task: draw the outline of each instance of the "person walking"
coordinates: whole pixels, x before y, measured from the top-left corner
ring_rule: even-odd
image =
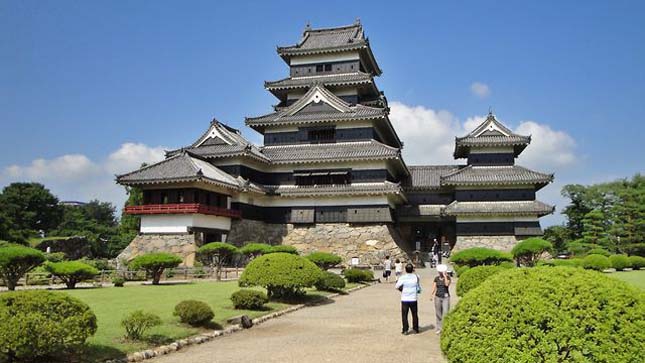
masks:
[[[398,257],[395,261],[395,274],[397,281],[402,274],[403,268],[403,264]]]
[[[436,237],[433,241],[432,251],[433,259],[433,266],[430,267],[435,267],[436,265],[441,263],[441,247]]]
[[[409,334],[408,312],[411,312],[412,316],[412,328],[415,333],[419,333],[418,309],[417,296],[421,289],[420,286],[420,280],[417,274],[413,274],[414,268],[412,264],[407,264],[405,267],[406,274],[402,275],[397,281],[395,286],[401,293],[401,303],[402,325],[402,334],[407,335]]]
[[[434,304],[436,316],[436,334],[440,334],[442,329],[443,318],[447,315],[450,308],[450,300],[449,287],[451,280],[447,273],[447,266],[444,264],[439,264],[437,267],[438,274],[433,281],[432,293],[432,297],[434,300]]]
[[[386,256],[383,264],[384,266],[384,270],[383,277],[385,278],[386,282],[389,282],[389,278],[391,275],[392,265],[392,261],[391,261],[389,256]]]

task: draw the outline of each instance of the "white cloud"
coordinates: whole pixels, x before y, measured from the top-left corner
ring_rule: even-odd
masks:
[[[575,148],[576,144],[574,139],[565,132],[553,130],[549,125],[542,124],[532,121],[522,121],[514,131],[519,134],[532,136],[531,143],[520,156],[518,162],[530,167],[551,169],[556,170],[569,165],[573,164],[576,160]]]
[[[473,94],[480,98],[485,98],[489,96],[491,92],[489,86],[483,83],[479,82],[475,82],[471,84],[470,89]]]
[[[72,200],[87,201],[94,199],[111,202],[119,209],[126,199],[124,188],[116,184],[114,180],[114,175],[137,169],[143,162],[152,163],[162,160],[164,156],[164,147],[150,147],[144,144],[136,143],[125,143],[102,160],[94,161],[82,154],[69,154],[51,159],[37,158],[27,165],[12,165],[5,168],[0,174],[0,184],[8,184],[15,181],[30,181],[42,183],[62,200]]]

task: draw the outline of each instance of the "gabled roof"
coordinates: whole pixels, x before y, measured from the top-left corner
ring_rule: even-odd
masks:
[[[291,57],[295,56],[339,52],[357,50],[361,52],[363,60],[373,71],[376,76],[382,73],[374,57],[370,47],[368,38],[364,34],[363,27],[358,19],[356,22],[350,25],[338,27],[313,29],[308,25],[303,32],[302,38],[297,44],[283,47],[277,47],[278,54],[288,63]]]
[[[230,127],[214,119],[213,119],[208,129],[191,145],[187,147],[166,152],[166,156],[172,156],[178,154],[184,151],[188,151],[193,154],[206,158],[222,158],[240,156],[246,156],[262,162],[269,162],[269,160],[263,155],[258,147],[254,145],[244,138],[238,130]]]
[[[117,182],[123,185],[157,184],[164,183],[188,182],[201,181],[214,184],[228,188],[238,190],[240,189],[240,181],[236,178],[219,169],[206,161],[190,154],[189,152],[184,151],[159,162],[129,173],[117,176]]]
[[[283,110],[262,116],[258,117],[246,118],[245,122],[249,127],[262,129],[264,126],[335,121],[368,119],[383,118],[387,116],[388,110],[383,108],[371,107],[358,104],[353,106],[341,99],[326,88],[320,84],[316,84],[307,91],[307,93],[291,105]],[[318,105],[322,103],[329,106],[315,112],[311,112],[305,109],[308,105]]]
[[[399,184],[386,181],[378,183],[358,183],[346,184],[324,185],[265,185],[264,188],[271,194],[275,194],[283,196],[298,197],[309,197],[314,195],[318,196],[331,195],[358,195],[391,194],[400,194],[402,190]]]
[[[395,159],[400,158],[400,149],[386,145],[374,140],[368,141],[330,143],[310,144],[280,145],[269,145],[262,148],[264,155],[270,159],[272,163],[277,164],[308,163],[331,162],[354,160],[376,160]]]
[[[440,177],[440,181],[441,185],[459,186],[506,185],[536,184],[539,188],[549,183],[553,180],[553,174],[546,174],[534,171],[517,165],[501,166],[478,166],[468,165],[453,172]]]
[[[530,142],[532,137],[520,135],[514,133],[504,125],[496,119],[497,118],[490,111],[486,120],[466,136],[456,138],[454,156],[456,158],[460,158],[467,157],[471,147],[492,147],[509,146],[513,147],[515,156],[519,155]]]
[[[443,213],[450,216],[481,215],[535,215],[542,216],[553,213],[555,207],[544,203],[540,201],[535,200],[533,201],[470,201],[466,202],[462,201],[455,201],[445,207]]]
[[[410,175],[403,183],[404,189],[412,191],[417,190],[429,190],[438,189],[441,187],[440,180],[441,177],[459,170],[459,168],[464,166],[454,165],[427,165],[423,166],[409,166]]]

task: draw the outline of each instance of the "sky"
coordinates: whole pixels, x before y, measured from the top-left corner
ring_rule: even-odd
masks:
[[[288,67],[276,53],[275,46],[297,44],[307,21],[315,28],[350,24],[360,18],[383,73],[376,83],[386,94],[392,110],[391,119],[405,144],[404,155],[409,165],[465,163],[451,159],[455,136],[467,134],[492,109],[498,119],[517,132],[532,135],[532,143],[518,159],[520,165],[555,174],[555,182],[540,191],[537,198],[558,206],[556,214],[542,219],[545,226],[564,222],[560,211],[567,201],[559,195],[561,187],[571,183],[589,184],[629,177],[645,170],[643,118],[645,111],[645,2],[639,1],[408,1],[321,1],[10,1],[0,1],[0,187],[15,181],[40,181],[62,200],[105,200],[120,206],[126,198],[123,189],[114,183],[114,175],[136,169],[141,163],[162,160],[163,151],[187,145],[200,136],[214,118],[240,129],[251,140],[260,144],[261,136],[244,126],[244,117],[268,113],[277,100],[263,88],[263,81],[287,77]]]

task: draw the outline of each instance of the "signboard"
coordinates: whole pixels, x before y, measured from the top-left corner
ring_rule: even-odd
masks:
[[[351,265],[353,265],[354,266],[359,265],[360,261],[358,257],[352,257],[351,261]]]

